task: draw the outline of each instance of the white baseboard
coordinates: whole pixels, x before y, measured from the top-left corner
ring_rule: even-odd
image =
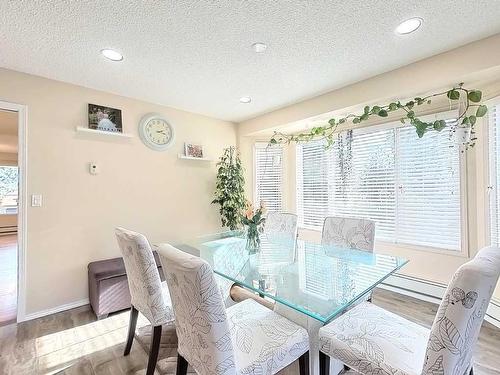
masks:
[[[49,309],[43,310],[36,312],[27,314],[23,316],[18,316],[17,323],[35,319],[61,312],[89,304],[89,298],[84,299],[66,304],[62,305]]]
[[[446,290],[446,284],[431,282],[426,280],[403,275],[395,274],[384,281],[379,287],[405,295],[406,295],[432,303],[439,304]],[[52,308],[28,314],[24,316],[18,316],[18,322],[27,321],[79,307],[89,304],[88,298],[77,301]],[[492,324],[500,328],[500,300],[493,298],[489,305],[485,319]]]
[[[395,274],[384,281],[379,287],[405,295],[406,295],[432,303],[439,304],[446,290],[447,285],[413,277],[397,274]],[[500,328],[500,300],[493,298],[490,303],[485,318],[485,320]]]

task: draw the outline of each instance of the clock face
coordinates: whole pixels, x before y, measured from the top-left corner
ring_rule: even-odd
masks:
[[[156,150],[165,150],[173,143],[174,135],[173,127],[168,123],[166,119],[158,115],[148,115],[143,118],[139,127],[139,132],[144,143],[149,147]]]

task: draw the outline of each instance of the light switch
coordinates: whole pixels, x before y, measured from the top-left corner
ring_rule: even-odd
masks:
[[[33,194],[31,197],[31,206],[34,207],[41,207],[42,205],[42,195],[38,194]]]

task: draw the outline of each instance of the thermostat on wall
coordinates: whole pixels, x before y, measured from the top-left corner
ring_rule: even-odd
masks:
[[[99,172],[99,168],[98,164],[94,162],[90,162],[89,165],[89,173],[92,175],[97,175]]]

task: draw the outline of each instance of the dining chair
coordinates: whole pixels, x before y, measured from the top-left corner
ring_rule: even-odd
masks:
[[[122,228],[116,228],[115,233],[124,261],[131,298],[130,322],[124,354],[126,357],[130,352],[134,337],[139,312],[147,318],[152,327],[152,338],[146,375],[153,375],[156,366],[161,338],[162,326],[174,324],[174,317],[169,293],[166,282],[162,283],[150,245],[146,237],[139,233]]]
[[[264,233],[266,237],[272,241],[273,239],[280,240],[287,240],[294,241],[297,237],[297,215],[289,213],[284,213],[270,212],[267,216],[264,226]]]
[[[350,368],[362,374],[428,374],[455,375],[472,374],[472,355],[486,311],[500,274],[500,247],[486,247],[478,252],[475,258],[461,266],[456,272],[446,290],[430,330],[374,305],[364,302],[319,330],[320,352],[320,375],[328,374],[330,356],[341,361]]]
[[[324,221],[322,233],[322,244],[353,248],[366,251],[373,252],[375,231],[375,222],[371,220],[359,218],[341,217],[326,217]]]
[[[177,375],[186,375],[188,363],[200,375],[229,374],[274,374],[298,359],[301,375],[307,375],[309,370],[309,342],[306,330],[263,306],[252,299],[248,299],[226,309],[216,283],[212,269],[209,264],[200,258],[181,251],[167,244],[158,246],[158,251],[172,299],[172,304],[176,319],[176,330],[178,338],[178,350]]]
[[[322,233],[322,245],[331,246],[335,246],[351,248],[369,252],[373,252],[375,231],[375,222],[371,220],[359,218],[341,217],[335,217],[326,217],[324,221]],[[371,302],[372,298],[372,292],[369,292],[363,299]]]

